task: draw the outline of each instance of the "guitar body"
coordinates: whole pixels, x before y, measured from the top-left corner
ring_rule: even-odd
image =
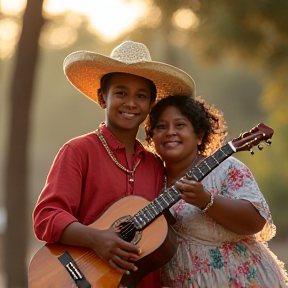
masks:
[[[165,217],[161,215],[142,231],[140,240],[137,245],[142,249],[141,257],[135,264],[139,270],[135,272],[131,271],[129,275],[117,273],[112,268],[106,261],[99,258],[93,250],[83,247],[64,245],[56,243],[44,245],[34,256],[29,267],[29,288],[60,288],[77,287],[75,282],[58,258],[67,251],[71,256],[79,268],[82,273],[90,284],[92,288],[109,288],[124,287],[130,285],[130,287],[137,287],[142,278],[151,272],[161,267],[171,260],[177,249],[176,235],[167,223]],[[116,220],[127,215],[133,215],[147,205],[149,201],[142,197],[138,196],[127,196],[114,203],[97,221],[89,226],[93,228],[102,230],[107,229],[113,225]]]

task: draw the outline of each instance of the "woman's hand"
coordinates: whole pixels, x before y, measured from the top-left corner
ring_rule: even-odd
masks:
[[[175,187],[181,191],[181,195],[182,199],[186,201],[186,202],[195,206],[196,206],[202,210],[206,207],[210,200],[211,195],[208,191],[204,189],[203,184],[194,180],[189,180],[185,178],[181,178],[181,179],[177,181],[174,185]]]
[[[252,235],[262,230],[266,222],[266,220],[260,215],[259,211],[255,208],[251,202],[243,199],[234,199],[218,195],[214,195],[214,199],[213,203],[205,213],[209,215],[213,220],[227,229],[239,235]],[[205,190],[201,182],[200,182],[182,178],[173,185],[182,192],[181,197],[188,203],[198,207],[202,210],[204,209],[210,201],[211,194]]]

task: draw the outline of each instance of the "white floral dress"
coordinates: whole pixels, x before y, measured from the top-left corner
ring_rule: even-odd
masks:
[[[231,232],[215,222],[198,208],[181,200],[170,209],[177,222],[173,226],[178,236],[178,250],[171,261],[161,269],[161,279],[163,287],[184,288],[196,287],[205,288],[240,288],[253,287],[270,288],[287,287],[287,273],[284,268],[284,264],[269,250],[266,242],[275,236],[276,230],[272,220],[268,206],[250,170],[241,162],[234,157],[230,157],[202,180],[204,187],[216,195],[236,199],[245,199],[251,202],[267,221],[262,231],[252,236],[241,236]]]

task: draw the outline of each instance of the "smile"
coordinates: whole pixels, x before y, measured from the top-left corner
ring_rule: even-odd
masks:
[[[166,147],[174,147],[180,144],[182,142],[178,141],[168,141],[170,142],[165,142],[162,144]]]
[[[132,113],[124,112],[120,112],[121,115],[123,115],[125,119],[130,120],[134,119],[135,117],[141,115],[138,113]]]
[[[134,116],[141,115],[138,113],[133,113],[123,112],[119,112],[122,114],[130,116],[128,115],[132,116],[130,115]]]

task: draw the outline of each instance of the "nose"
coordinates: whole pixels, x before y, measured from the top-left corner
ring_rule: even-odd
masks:
[[[177,133],[174,128],[173,125],[170,125],[168,128],[166,135],[166,137],[176,136],[177,134]]]
[[[127,97],[125,103],[122,105],[126,105],[128,107],[133,108],[137,106],[135,99],[133,96],[129,96],[131,97]]]

